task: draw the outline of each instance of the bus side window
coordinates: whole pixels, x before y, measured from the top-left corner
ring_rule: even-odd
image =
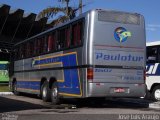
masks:
[[[31,57],[35,54],[33,53],[34,49],[34,42],[32,41],[28,43],[30,43],[30,54],[29,52],[30,56]]]
[[[46,53],[48,49],[48,36],[45,36],[44,39],[43,52],[44,53]]]
[[[65,29],[63,28],[62,30],[61,28],[58,32],[58,49],[60,49],[60,50],[64,48],[65,46],[65,36],[66,38],[65,33]]]
[[[158,48],[157,53],[157,60],[159,64],[160,60],[160,46],[158,46],[157,50]]]
[[[65,30],[65,48],[69,48],[70,46],[70,39],[71,37],[70,30],[71,32],[70,27],[67,27]]]
[[[148,48],[147,49],[147,63],[153,63],[157,62],[157,48],[155,46],[154,48],[150,47]]]
[[[37,49],[38,47],[37,40],[34,40],[34,44],[33,42],[34,46],[34,50],[33,53],[34,51],[33,55],[37,55]]]
[[[40,55],[41,49],[41,38],[38,38],[37,41],[37,55]]]
[[[44,53],[45,40],[45,37],[43,37],[39,39],[40,43],[40,47],[39,50],[40,54]]]
[[[75,47],[81,45],[82,43],[83,27],[83,22],[81,21],[73,25],[72,26],[72,37],[71,46]]]
[[[55,50],[55,33],[51,34],[48,36],[48,52]]]
[[[31,54],[31,45],[29,41],[26,45],[26,57],[30,57],[31,56],[30,52]]]
[[[70,46],[70,37],[71,39],[70,31],[70,27],[66,27],[64,28],[59,30],[58,33],[58,42],[57,40],[58,45],[58,49],[60,49],[60,50],[65,48],[69,48]]]
[[[83,29],[83,23],[81,22],[79,22],[77,26],[77,45],[81,45],[82,41],[82,35],[83,31],[82,33]]]
[[[72,37],[71,46],[74,47],[76,46],[76,42],[77,34],[77,25],[76,24],[72,26]]]

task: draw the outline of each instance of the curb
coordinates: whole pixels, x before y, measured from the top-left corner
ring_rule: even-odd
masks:
[[[0,92],[0,96],[9,95],[13,95],[13,93],[11,92]]]
[[[160,109],[160,102],[153,102],[155,103],[150,103],[149,106],[149,108]]]

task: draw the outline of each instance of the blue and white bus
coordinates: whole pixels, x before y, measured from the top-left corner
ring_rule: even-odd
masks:
[[[145,57],[146,48],[144,19],[142,15],[135,13],[122,12],[118,11],[96,9],[85,13],[68,22],[46,31],[21,42],[14,46],[14,73],[11,79],[10,84],[13,91],[16,94],[23,92],[34,94],[38,94],[42,96],[43,101],[47,101],[51,98],[52,103],[55,104],[59,103],[61,98],[95,98],[118,97],[133,97],[137,98],[144,97],[146,93],[146,87],[144,78],[145,62],[146,55]]]
[[[148,98],[150,96],[153,100],[158,101],[160,101],[160,41],[157,41],[153,42],[148,42],[147,45],[147,59],[146,74],[146,79],[147,89],[149,94]]]

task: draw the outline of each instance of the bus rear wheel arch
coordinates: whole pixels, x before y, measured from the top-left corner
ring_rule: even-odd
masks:
[[[151,98],[155,101],[160,101],[160,85],[158,85],[154,87],[151,93]]]

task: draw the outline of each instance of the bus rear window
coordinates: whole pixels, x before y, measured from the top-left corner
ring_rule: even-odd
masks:
[[[98,14],[98,19],[99,21],[108,22],[122,23],[127,24],[132,24],[139,25],[140,23],[140,16],[137,14],[132,14],[113,11],[99,11]]]

